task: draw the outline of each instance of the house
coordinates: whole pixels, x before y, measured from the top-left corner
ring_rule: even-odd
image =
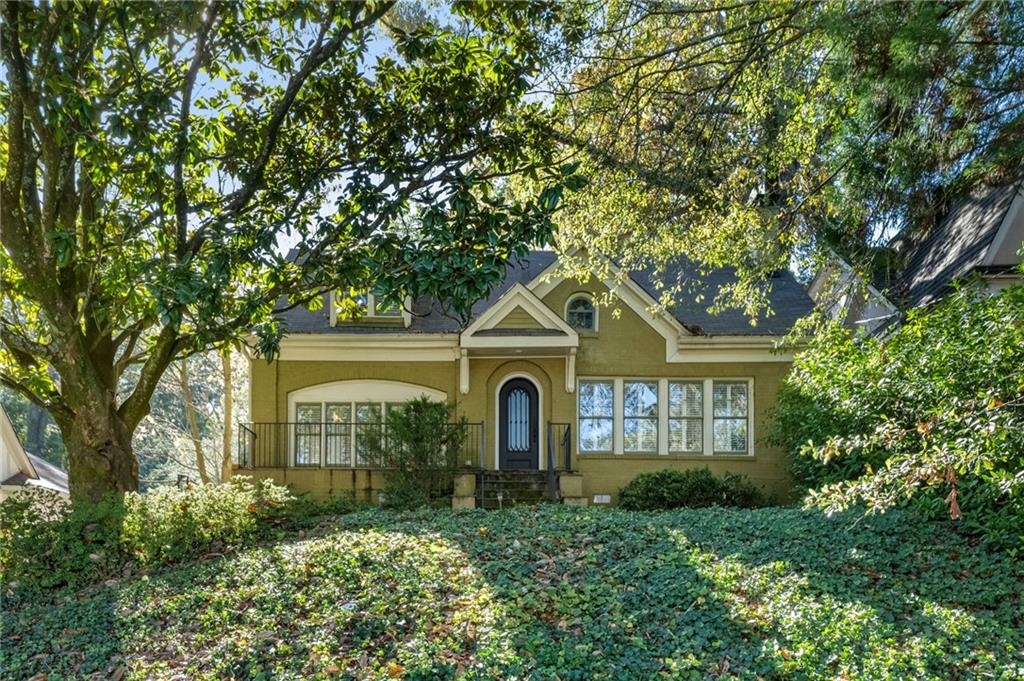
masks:
[[[813,279],[807,291],[831,319],[841,319],[845,325],[871,333],[880,332],[901,320],[903,311],[933,304],[950,291],[955,283],[974,277],[991,292],[1021,281],[1021,250],[1024,243],[1024,182],[1001,186],[980,188],[960,201],[930,230],[919,238],[897,240],[892,246],[900,265],[891,272],[878,272],[871,282],[864,282],[849,264],[836,256]]]
[[[67,475],[65,471],[24,450],[18,438],[6,411],[0,407],[0,482],[0,502],[17,491],[29,487],[45,489],[67,496],[69,492]]]
[[[468,325],[446,316],[429,300],[406,300],[406,310],[382,305],[370,294],[359,300],[368,313],[356,321],[343,321],[333,295],[316,312],[300,307],[282,315],[288,331],[273,362],[254,357],[251,364],[251,423],[241,427],[239,463],[245,474],[274,480],[317,495],[354,492],[362,498],[375,499],[382,477],[363,459],[364,442],[376,428],[386,427],[387,405],[422,396],[453,402],[471,426],[459,463],[471,470],[558,475],[562,498],[578,503],[613,503],[619,489],[642,471],[709,466],[713,473],[744,473],[769,493],[785,498],[789,488],[783,451],[764,442],[769,416],[793,357],[772,348],[814,304],[789,272],[780,272],[771,282],[772,313],[754,324],[738,310],[715,316],[706,309],[717,290],[735,279],[728,269],[701,276],[683,260],[661,272],[612,272],[608,280],[577,281],[560,277],[558,257],[551,251],[534,251],[510,263],[504,281],[474,306]],[[656,301],[659,289],[689,281],[690,302],[662,310]],[[611,291],[615,304],[600,304]]]

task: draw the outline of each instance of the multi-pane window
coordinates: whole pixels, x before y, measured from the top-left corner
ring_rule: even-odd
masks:
[[[669,406],[668,433],[669,452],[700,454],[703,450],[703,383],[695,382],[670,382],[668,389]]]
[[[713,386],[713,443],[715,453],[748,453],[748,383],[742,382],[714,381]]]
[[[579,386],[579,449],[580,453],[613,452],[617,454],[653,454],[687,456],[752,454],[750,401],[754,384],[748,379],[718,380],[709,378],[663,379],[615,379],[581,380]]]
[[[656,452],[658,448],[658,384],[654,382],[640,382],[626,381],[623,387],[623,443],[625,452]]]
[[[582,452],[611,452],[613,448],[614,414],[614,390],[612,381],[589,381],[580,383],[579,392],[579,447]]]
[[[399,402],[317,402],[313,403],[296,403],[295,408],[295,423],[291,425],[295,466],[351,466],[376,466],[382,463],[376,460],[378,454],[388,449],[384,440],[387,436],[386,424],[395,410],[404,406]]]
[[[355,403],[355,448],[357,465],[364,466],[371,465],[374,453],[379,449],[381,444],[383,417],[382,405],[378,403]]]
[[[369,318],[380,317],[401,317],[409,300],[399,301],[388,300],[382,295],[364,292],[353,293],[339,292],[334,295],[332,304],[338,312],[339,319],[350,321],[358,318],[364,315]]]
[[[298,403],[296,407],[296,422],[294,426],[295,448],[295,466],[320,465],[321,439],[322,407],[321,403]]]
[[[589,331],[594,331],[596,328],[596,311],[593,303],[589,296],[581,295],[570,300],[567,306],[566,313],[566,320],[569,325],[576,330]]]
[[[351,403],[326,403],[325,408],[325,417],[324,437],[326,457],[325,463],[329,466],[351,466],[352,443],[351,424]]]

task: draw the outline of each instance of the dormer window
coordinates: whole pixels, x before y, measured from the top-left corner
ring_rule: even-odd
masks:
[[[566,307],[566,321],[570,326],[578,331],[597,331],[597,312],[593,302],[592,297],[588,294],[578,294],[571,297],[568,301]]]
[[[411,320],[411,298],[407,297],[400,304],[373,293],[362,292],[353,294],[347,294],[339,292],[331,297],[331,325],[356,322],[362,320],[392,323],[402,323],[407,327]]]
[[[394,302],[389,302],[382,299],[371,293],[367,295],[366,307],[367,311],[367,316],[374,317],[400,317],[403,311],[402,307]]]

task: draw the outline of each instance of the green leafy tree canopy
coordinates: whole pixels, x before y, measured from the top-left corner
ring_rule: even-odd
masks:
[[[252,328],[259,337],[259,351],[271,357],[283,332],[272,312],[300,304],[316,305],[324,292],[338,288],[375,289],[388,296],[433,294],[465,307],[500,276],[504,258],[552,236],[551,216],[573,171],[553,163],[550,113],[523,97],[540,64],[540,35],[556,18],[552,7],[538,3],[460,3],[451,8],[462,28],[453,31],[426,19],[409,28],[393,14],[393,2],[341,3],[177,2],[161,3],[4,3],[2,25],[2,203],[0,382],[32,399],[53,414],[67,444],[72,495],[81,499],[137,488],[138,468],[130,442],[162,374],[174,359],[235,341]],[[523,200],[508,199],[504,178],[525,168],[541,178],[541,189]],[[298,259],[286,259],[284,244],[296,244]],[[121,385],[129,367],[134,367],[132,385]]]
[[[616,258],[624,271],[660,264],[683,254],[705,268],[736,266],[740,281],[722,291],[719,305],[757,311],[765,307],[772,272],[803,260],[809,265],[832,249],[865,270],[881,255],[877,247],[895,233],[927,228],[957,196],[974,185],[1021,178],[1024,155],[1024,4],[1012,2],[912,3],[836,2],[672,3],[643,0],[575,3],[578,30],[573,41],[560,43],[546,81],[565,114],[557,134],[592,176],[589,190],[575,194],[559,219],[561,247],[582,247]],[[687,293],[686,282],[667,282],[666,297]]]

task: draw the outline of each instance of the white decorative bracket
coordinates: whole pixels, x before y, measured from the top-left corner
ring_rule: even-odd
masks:
[[[470,379],[469,362],[468,349],[462,348],[460,354],[460,394],[468,394],[470,389]]]
[[[569,353],[566,357],[565,386],[566,392],[573,393],[575,389],[576,377],[576,348],[570,348]]]

